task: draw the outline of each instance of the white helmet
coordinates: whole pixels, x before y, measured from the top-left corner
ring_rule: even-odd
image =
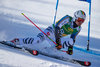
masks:
[[[79,18],[81,18],[85,20],[86,16],[85,12],[81,10],[76,11],[74,14],[74,18],[73,16],[74,21],[78,19]]]

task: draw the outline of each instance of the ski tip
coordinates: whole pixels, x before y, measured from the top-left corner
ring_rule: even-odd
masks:
[[[36,50],[33,50],[27,49],[27,51],[29,51],[32,55],[36,56],[40,53]]]
[[[35,55],[35,56],[39,54],[37,50],[33,50],[32,53],[33,51],[33,55]]]
[[[5,41],[0,41],[1,44],[2,42],[2,44],[7,42]]]
[[[91,62],[85,61],[84,64],[86,66],[90,66],[91,64]]]

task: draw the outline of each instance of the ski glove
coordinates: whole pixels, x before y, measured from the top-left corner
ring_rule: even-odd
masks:
[[[71,44],[68,48],[68,51],[66,51],[67,54],[72,55],[73,53],[73,46]]]

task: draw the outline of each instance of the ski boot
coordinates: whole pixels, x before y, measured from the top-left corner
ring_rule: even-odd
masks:
[[[10,41],[7,42],[9,43],[16,46],[17,47],[23,48],[23,45],[21,45],[18,38],[16,38]]]

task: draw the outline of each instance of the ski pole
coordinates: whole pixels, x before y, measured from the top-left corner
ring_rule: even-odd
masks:
[[[45,33],[34,23],[33,24],[33,20],[32,22],[24,13],[20,13],[26,18],[34,25],[45,35],[47,36],[45,37],[47,37],[56,45],[58,44],[55,42]]]

